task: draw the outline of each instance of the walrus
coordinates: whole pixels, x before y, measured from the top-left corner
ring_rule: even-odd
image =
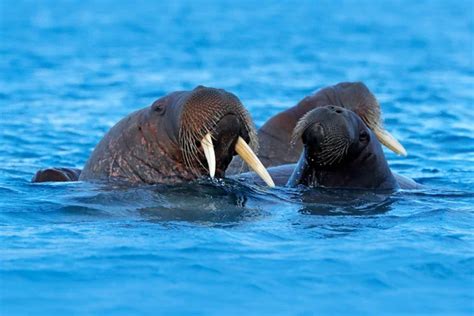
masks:
[[[291,144],[293,131],[298,121],[307,113],[316,108],[331,105],[339,106],[355,112],[375,135],[381,143],[399,155],[407,156],[407,152],[403,146],[387,131],[383,128],[381,108],[376,98],[362,82],[343,82],[335,85],[324,88],[311,95],[304,98],[296,105],[271,117],[258,131],[259,157],[265,167],[275,166],[297,162],[304,145],[300,142],[296,142],[292,147]],[[239,172],[241,166],[237,161],[231,165],[232,172]]]
[[[291,143],[295,144],[301,141],[303,148],[297,163],[284,165],[267,169],[277,185],[314,187],[391,190],[420,188],[421,186],[412,180],[392,173],[385,158],[381,145],[375,134],[356,113],[342,107],[331,105],[316,108],[306,113],[297,123],[292,133]],[[245,174],[238,177],[252,177],[251,174]]]
[[[274,186],[272,179],[254,152],[258,145],[255,128],[248,112],[237,97],[233,94],[221,89],[199,86],[192,90],[173,92],[157,100],[150,106],[132,113],[120,121],[108,131],[92,152],[82,171],[76,169],[74,172],[66,168],[50,168],[38,171],[32,182],[57,181],[91,181],[95,180],[122,181],[134,184],[171,184],[191,181],[204,176],[223,178],[225,172],[234,155],[238,155],[270,186]]]
[[[57,167],[55,168],[48,168],[37,171],[32,180],[33,183],[44,182],[62,182],[77,181],[79,178],[82,169],[74,168]]]

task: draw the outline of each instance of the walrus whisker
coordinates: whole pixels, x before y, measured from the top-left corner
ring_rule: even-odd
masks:
[[[349,143],[339,136],[340,137],[330,137],[329,142],[327,138],[321,145],[322,150],[320,154],[316,158],[316,162],[322,165],[331,165],[340,162],[347,152],[349,147]]]
[[[206,105],[199,108],[200,111],[192,110],[183,110],[183,114],[181,120],[181,128],[179,132],[179,142],[182,149],[184,164],[195,174],[200,176],[200,168],[208,170],[212,178],[209,160],[206,167],[203,163],[200,153],[199,146],[203,148],[203,140],[209,133],[211,137],[215,134],[215,129],[220,120],[226,115],[230,113],[237,116],[248,136],[250,140],[249,144],[252,149],[256,151],[258,146],[256,131],[249,114],[237,99],[224,105],[221,103],[206,103]],[[206,157],[206,149],[209,154],[210,146],[203,151]],[[189,103],[184,106],[187,107]]]
[[[213,129],[213,126],[217,125],[218,119],[215,117],[208,122],[203,123],[202,126],[198,126],[198,124],[190,124],[184,125],[188,128],[183,128],[180,132],[180,142],[183,149],[183,155],[184,161],[187,167],[192,170],[192,172],[199,176],[199,171],[197,167],[200,165],[201,167],[206,168],[202,163],[198,155],[199,149],[195,142],[203,143],[201,141],[203,137],[198,135],[202,134],[198,131],[202,130],[204,135],[210,134]]]
[[[328,157],[337,156],[344,153],[344,147],[346,147],[345,144],[339,144],[335,146],[330,146],[324,147],[321,155],[319,156],[324,157]]]

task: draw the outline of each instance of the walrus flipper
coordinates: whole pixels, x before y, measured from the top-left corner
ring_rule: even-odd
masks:
[[[81,169],[74,168],[54,167],[52,168],[47,168],[37,171],[35,175],[32,179],[32,183],[49,182],[65,182],[78,181],[79,177],[81,173]]]

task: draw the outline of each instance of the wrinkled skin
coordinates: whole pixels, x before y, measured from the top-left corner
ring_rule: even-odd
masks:
[[[234,146],[239,136],[252,146],[256,144],[253,124],[249,115],[236,96],[223,90],[199,86],[193,90],[174,92],[157,100],[150,106],[132,113],[112,127],[95,148],[81,172],[76,171],[76,175],[80,173],[78,177],[61,177],[58,173],[70,172],[64,168],[53,168],[40,170],[33,179],[33,182],[55,181],[70,181],[115,180],[138,184],[151,184],[160,183],[169,184],[190,181],[209,174],[204,153],[199,141],[207,132],[212,132],[216,161],[216,177],[224,177],[227,168],[235,153]]]
[[[381,124],[381,114],[379,104],[374,96],[364,84],[360,82],[345,82],[324,88],[311,95],[304,98],[295,106],[277,114],[269,119],[258,131],[259,153],[259,157],[263,164],[267,167],[293,163],[297,162],[304,145],[299,141],[292,146],[290,145],[293,131],[298,121],[308,112],[316,108],[328,105],[334,105],[346,108],[358,114],[371,129],[373,124]],[[237,160],[230,166],[233,172],[238,173],[241,165]]]
[[[357,114],[344,108],[330,105],[332,106],[319,107],[309,112],[298,122],[293,132],[293,143],[300,142],[303,148],[297,163],[293,164],[287,164],[267,169],[277,185],[285,185],[295,187],[300,185],[310,187],[347,188],[392,190],[401,189],[417,189],[423,187],[412,180],[392,173],[385,158],[381,145],[375,136]],[[259,181],[251,172],[237,176],[239,179],[258,183]]]

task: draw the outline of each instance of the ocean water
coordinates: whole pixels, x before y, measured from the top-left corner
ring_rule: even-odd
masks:
[[[473,315],[474,309],[474,2],[470,1],[92,1],[0,1],[0,315],[146,314],[249,315],[303,315],[406,314]],[[30,184],[34,171],[47,166],[82,167],[97,142],[112,125],[127,114],[172,91],[203,85],[223,88],[238,95],[258,125],[320,88],[343,81],[363,81],[380,100],[387,128],[404,144],[410,155],[404,158],[385,152],[393,170],[425,184],[427,189],[382,195],[372,192],[334,191],[311,192],[278,188],[273,190],[226,180],[216,185],[206,181],[174,187],[158,186],[127,188],[88,183]]]

